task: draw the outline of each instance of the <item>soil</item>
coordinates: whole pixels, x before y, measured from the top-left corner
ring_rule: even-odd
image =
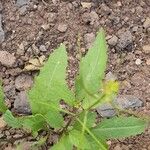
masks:
[[[102,27],[106,30],[106,36],[109,46],[108,55],[109,53],[108,65],[106,73],[111,72],[115,75],[120,83],[120,94],[134,95],[143,101],[143,106],[136,111],[150,115],[150,0],[82,0],[22,0],[0,0],[0,14],[2,18],[0,26],[0,51],[6,51],[11,55],[8,57],[16,62],[9,62],[0,58],[0,78],[2,78],[5,95],[5,100],[11,110],[18,113],[14,108],[14,102],[19,93],[24,91],[33,84],[32,78],[36,73],[36,71],[23,71],[24,66],[33,58],[38,58],[42,56],[48,57],[51,52],[62,42],[66,44],[69,58],[68,77],[67,79],[70,87],[73,87],[75,74],[77,73],[79,57],[79,38],[80,40],[80,49],[83,55],[84,55],[94,39],[97,31]],[[150,130],[148,129],[144,134],[127,139],[108,141],[111,150],[150,150]],[[4,128],[0,130],[0,139],[6,138],[8,140],[12,138],[21,138],[25,133],[20,130],[16,130],[8,128]],[[1,149],[7,150],[9,149],[13,149],[13,144],[6,142],[0,142]],[[49,143],[42,149],[48,149],[48,147],[57,137],[54,135],[52,140],[49,139]],[[35,140],[29,136],[23,140],[31,143]],[[27,76],[26,80],[20,77],[21,83],[17,80],[18,76]]]

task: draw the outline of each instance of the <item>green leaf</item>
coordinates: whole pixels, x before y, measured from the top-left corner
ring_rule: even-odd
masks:
[[[89,143],[90,147],[85,150],[101,150],[99,144],[94,140],[93,139],[90,135],[86,135],[86,137]],[[108,142],[104,139],[101,138],[103,137],[99,138],[96,139],[99,139],[99,142],[102,143],[103,146],[107,149],[108,149],[108,146],[106,142]],[[96,135],[95,136],[96,138]]]
[[[93,132],[92,132],[85,126],[84,125],[82,121],[79,121],[81,120],[77,118],[78,122],[83,126],[84,126],[85,129],[88,133],[91,138],[99,145],[99,149],[102,150],[107,150],[107,145],[108,144],[104,143],[103,139],[101,142],[101,138],[98,139]],[[88,148],[85,149],[90,149],[90,144]]]
[[[95,125],[96,119],[96,113],[94,112],[88,112],[87,117],[86,127],[90,129],[92,126],[93,128],[94,123]],[[77,120],[74,125],[74,129],[79,130],[81,131],[82,127],[82,126]],[[80,114],[79,118],[83,123],[84,118],[85,112],[84,112]]]
[[[72,150],[73,148],[73,144],[71,143],[68,135],[63,135],[59,141],[58,140],[58,144],[57,142],[52,148],[49,149],[52,150]]]
[[[4,113],[7,109],[7,108],[4,102],[4,94],[2,88],[2,84],[0,80],[0,112]]]
[[[69,132],[69,138],[72,144],[77,147],[82,149],[86,149],[89,148],[90,145],[89,144],[85,136],[83,134],[82,137],[82,142],[83,140],[82,144],[80,140],[81,139],[80,136],[81,136],[81,132],[76,130],[73,130]]]
[[[9,126],[13,128],[21,128],[22,126],[22,121],[17,118],[16,118],[12,115],[11,111],[7,110],[3,115],[4,120],[8,125]]]
[[[99,123],[92,131],[97,137],[105,137],[106,139],[121,138],[132,136],[139,134],[140,134],[144,131],[147,126],[147,122],[141,119],[140,119],[133,117],[117,117],[110,119],[106,119]]]
[[[64,101],[70,105],[73,105],[75,100],[73,93],[68,89],[65,79],[66,77],[67,57],[67,56],[64,45],[61,45],[58,49],[53,52],[44,66],[41,70],[39,75],[36,77],[35,82],[33,88],[29,91],[28,96],[29,94],[29,100],[33,114],[38,113],[39,113],[36,107],[37,107],[37,103],[35,106],[35,101],[45,102],[50,103],[59,103],[59,100],[63,99]]]
[[[47,137],[47,136],[43,137],[39,137],[41,138],[39,140],[32,143],[31,146],[31,150],[36,150],[40,148],[40,147],[46,143]],[[22,149],[21,148],[21,150],[22,150]]]
[[[46,121],[44,117],[42,115],[38,114],[34,115],[28,116],[17,118],[21,120],[22,120],[22,124],[24,129],[27,129],[32,131],[33,133],[33,134],[41,130],[41,129],[45,129],[46,125]]]
[[[60,113],[58,111],[51,109],[45,116],[47,122],[51,127],[56,128],[61,128],[64,124],[64,120],[63,122],[64,119]]]
[[[107,47],[106,43],[105,36],[103,29],[102,28],[100,32],[99,32],[93,45],[89,50],[85,57],[81,60],[79,68],[79,74],[76,80],[75,86],[76,88],[76,95],[77,99],[81,101],[83,99],[87,101],[87,100],[92,102],[96,101],[96,99],[92,99],[92,95],[97,94],[101,88],[102,80],[104,77],[104,73],[106,68],[107,56]],[[86,107],[88,107],[87,105]],[[85,104],[86,106],[86,103]]]
[[[34,133],[35,133],[44,128],[45,128],[46,122],[45,118],[42,115],[38,114],[29,116],[19,117],[14,117],[11,112],[12,111],[7,110],[4,114],[3,116],[4,120],[10,127],[15,128],[22,128],[30,130]]]

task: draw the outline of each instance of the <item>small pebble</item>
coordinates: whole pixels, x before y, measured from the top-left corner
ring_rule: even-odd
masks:
[[[3,118],[4,117],[0,117],[0,129],[5,127],[7,125]]]
[[[150,45],[144,45],[143,48],[144,53],[148,54],[149,52],[150,54]]]
[[[21,90],[19,91],[23,90],[27,90],[32,86],[33,82],[33,80],[31,76],[24,74],[20,75],[15,79],[15,85],[16,89]]]
[[[150,59],[147,59],[146,62],[146,63],[149,67],[150,63]]]
[[[132,35],[130,31],[125,31],[127,32],[124,32],[119,35],[119,39],[117,43],[117,48],[123,50],[131,50],[128,48],[132,45],[133,41]]]
[[[115,46],[116,45],[118,40],[117,36],[114,35],[113,37],[108,40],[108,44],[112,46]]]
[[[48,24],[44,24],[41,26],[44,30],[48,30],[50,27],[50,25]]]
[[[47,50],[45,46],[46,45],[40,45],[39,49],[40,49],[41,52],[46,52]]]
[[[142,63],[141,59],[136,59],[135,63],[136,65],[140,65]]]
[[[31,111],[28,101],[26,92],[22,91],[16,96],[16,98],[14,102],[14,108],[16,112],[24,114],[30,114],[31,112]]]
[[[58,28],[58,31],[62,32],[66,32],[68,27],[66,24],[59,24],[57,30]]]
[[[144,28],[146,29],[150,27],[150,18],[148,17],[147,17],[143,25]]]
[[[121,145],[116,145],[114,148],[114,150],[121,150],[123,149],[119,146]]]
[[[81,2],[82,7],[85,8],[90,8],[92,5],[92,3],[88,2]]]
[[[16,59],[13,55],[6,51],[0,51],[0,63],[5,66],[8,67],[13,67],[14,63],[15,63]],[[8,60],[9,60],[9,61],[8,62]]]

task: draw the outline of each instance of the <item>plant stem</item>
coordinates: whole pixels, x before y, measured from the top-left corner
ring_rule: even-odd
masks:
[[[96,142],[96,143],[100,146],[101,150],[107,150],[107,149],[95,136],[86,126],[84,127],[85,129],[89,134]],[[81,120],[77,118],[77,120],[83,127],[84,125]]]

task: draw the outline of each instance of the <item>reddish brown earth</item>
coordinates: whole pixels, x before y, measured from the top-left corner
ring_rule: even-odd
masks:
[[[79,0],[31,0],[29,3],[28,0],[23,0],[24,5],[15,2],[15,0],[0,0],[0,15],[2,18],[0,26],[0,51],[6,51],[10,53],[9,60],[3,60],[1,56],[5,55],[0,55],[0,78],[2,78],[5,95],[5,100],[12,111],[19,112],[18,106],[14,105],[17,96],[22,93],[32,85],[33,77],[36,72],[28,71],[23,73],[23,68],[29,61],[32,58],[43,56],[48,57],[51,52],[62,42],[66,44],[69,57],[68,81],[71,88],[74,84],[73,80],[78,69],[79,48],[77,42],[80,37],[81,52],[84,55],[94,39],[97,31],[102,27],[106,30],[106,36],[109,46],[108,55],[109,53],[109,58],[108,67],[106,72],[112,72],[120,83],[120,94],[133,95],[137,97],[143,101],[143,106],[138,109],[139,113],[144,113],[150,115],[150,0],[87,0],[83,1]],[[144,134],[124,140],[108,141],[111,150],[150,150],[150,130],[148,129]],[[18,138],[24,135],[24,131],[5,128],[0,128],[0,145],[3,150],[13,149],[13,145],[9,142],[11,138]],[[55,138],[55,134],[43,148],[41,149],[46,149]],[[23,138],[23,141],[28,141],[32,144],[33,137]],[[82,2],[88,2],[89,6],[85,7],[85,3]]]

